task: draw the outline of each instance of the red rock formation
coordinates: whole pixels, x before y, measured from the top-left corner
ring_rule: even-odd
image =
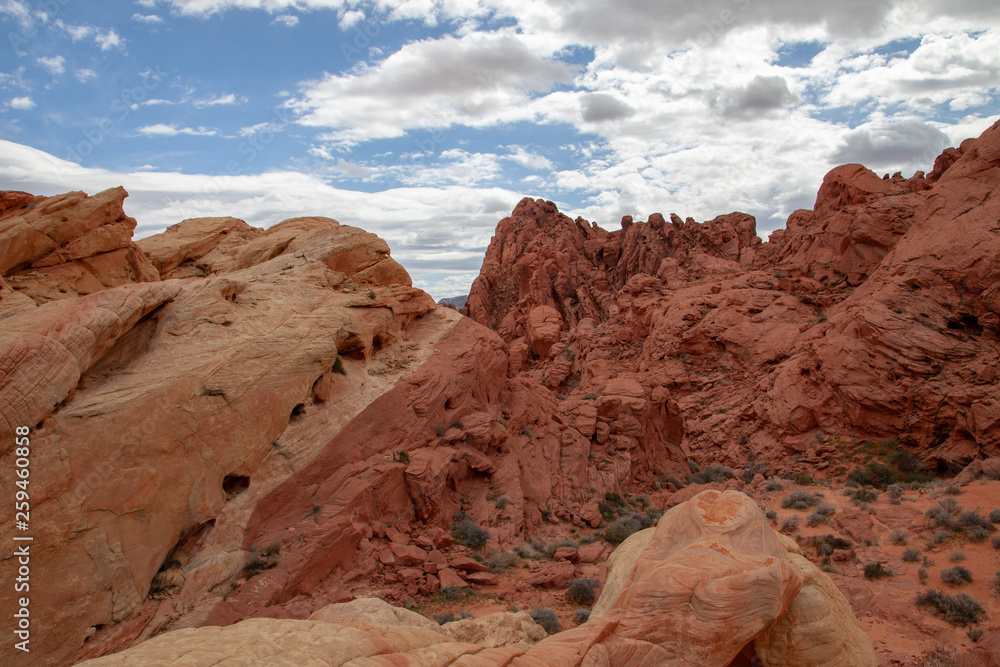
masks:
[[[582,397],[603,389],[614,376],[629,376],[656,404],[655,391],[679,402],[667,412],[684,450],[695,458],[743,467],[749,459],[802,469],[788,460],[789,453],[822,469],[830,466],[826,439],[897,438],[930,465],[955,468],[977,457],[995,455],[1000,447],[1000,395],[995,394],[1000,312],[998,206],[994,193],[1000,184],[1000,125],[942,155],[930,176],[880,178],[858,164],[839,167],[827,174],[812,211],[796,211],[768,243],[759,244],[751,217],[736,213],[702,224],[653,214],[646,224],[623,218],[621,231],[607,232],[583,220],[571,221],[548,202],[526,199],[499,225],[464,312],[496,330],[510,346],[513,366],[563,395],[574,411]],[[649,423],[644,414],[616,428],[645,449],[651,438],[636,435],[636,424]],[[594,436],[600,443],[616,433],[598,418]]]

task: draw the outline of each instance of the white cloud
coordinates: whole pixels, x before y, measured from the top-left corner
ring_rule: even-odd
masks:
[[[97,77],[97,73],[92,69],[86,68],[82,68],[75,71],[75,78],[82,83]]]
[[[164,20],[161,16],[154,14],[145,15],[140,13],[134,13],[131,18],[134,21],[149,24],[160,24],[164,22]]]
[[[346,30],[352,26],[361,22],[365,19],[365,13],[360,10],[353,10],[349,11],[345,11],[338,24],[342,30]]]
[[[0,4],[0,15],[6,15],[11,17],[18,21],[23,29],[29,29],[33,26],[33,22],[30,10],[27,4],[18,0],[3,0]]]
[[[284,14],[276,16],[271,23],[277,25],[283,25],[287,27],[295,27],[299,22],[299,17],[291,14]]]
[[[78,189],[92,194],[122,184],[131,195],[125,202],[125,211],[138,220],[137,238],[161,232],[168,226],[190,217],[233,215],[252,225],[266,227],[293,216],[324,215],[377,234],[389,243],[393,256],[405,266],[415,281],[437,298],[467,291],[478,270],[497,221],[512,210],[523,194],[505,189],[454,186],[399,188],[368,192],[338,189],[311,175],[285,171],[231,177],[150,171],[145,168],[120,172],[83,167],[21,144],[0,140],[0,183],[37,194],[52,195]]]
[[[20,97],[15,97],[8,102],[8,107],[19,110],[29,110],[34,108],[35,104],[31,97],[27,96]]]
[[[100,47],[102,51],[106,51],[112,49],[122,48],[124,45],[124,39],[112,28],[102,33],[97,33],[95,36],[95,41]]]
[[[319,81],[308,82],[302,94],[288,104],[301,115],[299,122],[310,126],[331,128],[330,139],[348,144],[379,138],[399,137],[409,130],[444,128],[457,124],[483,127],[502,122],[531,119],[535,114],[527,104],[533,94],[572,80],[572,68],[533,49],[532,45],[513,34],[487,33],[470,33],[457,38],[452,36],[411,42],[375,65],[362,65],[354,73],[330,75]]]
[[[37,59],[38,63],[54,75],[62,74],[65,70],[65,58],[60,55],[49,57],[41,57]]]
[[[71,38],[75,42],[93,37],[97,31],[96,27],[89,25],[80,25],[66,24],[61,20],[57,20],[54,25],[64,30]]]
[[[196,99],[193,103],[196,108],[202,108],[214,106],[224,106],[241,104],[246,102],[247,98],[231,93],[197,100]]]
[[[136,130],[141,135],[154,137],[170,137],[180,135],[203,136],[215,136],[219,132],[203,127],[196,128],[184,127],[178,127],[173,124],[167,124],[160,123],[141,127]]]
[[[509,155],[505,156],[505,158],[532,170],[549,170],[553,168],[553,163],[547,158],[541,155],[534,153],[530,153],[520,146],[506,146],[513,152]]]

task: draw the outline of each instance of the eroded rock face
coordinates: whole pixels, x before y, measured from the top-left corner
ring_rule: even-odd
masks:
[[[654,215],[645,223],[624,219],[621,230],[609,232],[581,219],[572,222],[549,202],[526,199],[499,225],[464,312],[498,332],[511,347],[511,365],[562,396],[573,410],[586,395],[600,394],[609,382],[626,376],[641,385],[654,406],[659,392],[676,402],[675,440],[692,458],[743,467],[748,461],[816,474],[836,463],[837,448],[828,445],[830,435],[853,440],[896,438],[929,466],[956,471],[973,459],[998,454],[1000,415],[995,368],[1000,367],[1000,274],[995,258],[1000,251],[1000,203],[994,195],[1000,185],[1000,124],[944,153],[930,176],[880,178],[860,165],[841,166],[828,173],[811,211],[796,211],[768,243],[758,243],[752,217],[733,213],[702,224]],[[654,438],[640,433],[631,419],[607,423],[598,414],[594,438],[645,449]],[[576,412],[577,423],[589,423],[589,414]],[[551,330],[561,320],[558,341]],[[649,417],[632,414],[640,425]]]
[[[373,664],[545,665],[549,666],[650,664],[711,667],[728,664],[739,655],[756,654],[763,666],[812,667],[818,665],[872,667],[877,663],[870,643],[858,627],[846,602],[825,574],[796,553],[785,551],[786,541],[771,530],[753,501],[742,493],[707,491],[667,512],[656,527],[633,536],[611,557],[616,578],[610,579],[588,623],[545,639],[544,632],[527,614],[502,613],[448,624],[437,631],[421,618],[408,625],[414,614],[371,600],[331,606],[315,614],[312,621],[250,619],[228,627],[175,631],[117,655],[83,663],[88,665],[204,663],[220,655],[243,656],[252,650],[256,661],[303,661],[321,647],[325,664],[340,665],[357,658],[370,658]]]

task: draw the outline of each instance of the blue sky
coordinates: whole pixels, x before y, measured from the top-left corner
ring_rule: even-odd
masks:
[[[580,215],[613,230],[626,213],[643,219],[655,211],[703,220],[738,209],[754,214],[763,238],[797,208],[811,206],[824,173],[837,164],[858,161],[880,172],[929,170],[940,149],[977,135],[1000,116],[1000,3],[977,0],[856,0],[834,3],[804,0],[401,0],[154,0],[91,2],[84,0],[0,1],[0,187],[45,194],[123,186],[132,194],[125,204],[144,237],[190,216],[234,215],[262,227],[299,214],[326,215],[382,235],[419,286],[438,298],[468,292],[495,226],[524,195],[552,199],[571,217]]]

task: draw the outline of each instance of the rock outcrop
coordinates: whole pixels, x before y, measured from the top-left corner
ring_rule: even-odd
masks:
[[[930,175],[879,177],[859,164],[839,167],[827,174],[812,211],[797,210],[767,244],[758,242],[752,217],[733,213],[704,223],[653,214],[646,223],[623,219],[622,229],[608,232],[584,220],[571,221],[547,201],[524,199],[498,226],[464,312],[498,332],[510,346],[513,364],[571,402],[602,388],[613,375],[631,377],[655,403],[654,392],[679,398],[676,428],[681,447],[694,458],[742,467],[749,461],[787,466],[793,454],[805,472],[836,468],[826,440],[836,436],[845,446],[869,438],[895,438],[931,468],[955,471],[977,457],[997,455],[1000,439],[996,369],[1000,364],[1000,280],[998,219],[1000,215],[1000,128],[999,124],[941,156]],[[650,441],[627,423],[618,429],[644,446]],[[606,437],[599,420],[595,436]]]
[[[656,527],[635,535],[613,555],[617,583],[607,586],[589,622],[536,643],[544,632],[525,614],[500,614],[446,625],[438,633],[421,621],[407,627],[408,611],[393,615],[381,609],[375,619],[366,610],[372,603],[362,602],[353,621],[338,614],[329,617],[338,623],[253,619],[227,627],[176,631],[118,655],[83,663],[89,666],[128,664],[206,664],[222,654],[237,660],[282,662],[315,659],[319,664],[340,665],[359,658],[370,658],[369,664],[435,664],[547,666],[648,664],[713,667],[756,656],[765,667],[874,667],[876,660],[869,640],[858,627],[848,605],[827,576],[785,545],[750,499],[742,493],[707,491],[667,512]],[[371,624],[371,620],[390,620],[388,625]]]

